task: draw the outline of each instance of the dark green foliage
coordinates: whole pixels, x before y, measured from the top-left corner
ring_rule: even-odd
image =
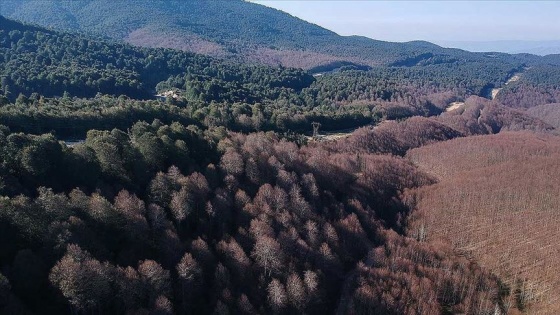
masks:
[[[454,98],[465,98],[471,95],[481,95],[485,86],[489,84],[501,87],[516,68],[515,63],[499,63],[484,61],[483,62],[461,63],[454,63],[443,66],[437,65],[409,67],[375,67],[368,71],[349,71],[321,76],[309,89],[304,90],[304,98],[308,95],[323,104],[330,102],[351,103],[379,103],[386,102],[415,107],[420,110],[428,102],[436,103],[439,107],[445,107],[448,103],[441,103],[432,98],[449,91]]]
[[[540,64],[526,69],[521,75],[519,80],[508,85],[497,94],[497,99],[503,104],[514,108],[527,109],[536,106],[560,102],[560,88],[557,86],[560,81],[560,66],[557,64]]]
[[[79,35],[55,32],[15,23],[0,16],[0,51],[1,87],[4,95],[13,100],[18,99],[18,104],[24,104],[35,100],[24,98],[34,93],[45,96],[63,96],[67,93],[73,96],[92,97],[99,93],[117,95],[126,95],[137,98],[153,98],[157,83],[178,74],[182,77],[192,78],[186,86],[192,97],[203,101],[218,100],[258,100],[279,95],[283,89],[300,90],[314,82],[312,77],[300,70],[282,68],[278,69],[229,63],[194,54],[166,49],[154,49],[136,48],[128,45],[90,39]],[[161,87],[170,86],[162,83]]]
[[[125,41],[141,46],[174,48],[226,58],[233,58],[274,65],[281,65],[324,71],[350,62],[353,66],[364,69],[376,65],[420,66],[437,64],[442,65],[458,62],[478,62],[484,60],[492,60],[498,63],[515,58],[522,63],[536,61],[533,55],[519,55],[514,58],[505,54],[471,53],[456,49],[446,49],[427,42],[419,41],[404,43],[385,42],[358,36],[342,36],[323,28],[294,17],[284,12],[246,1],[156,1],[140,0],[118,1],[86,1],[3,0],[0,13],[8,17],[61,30],[77,31]],[[550,57],[551,62],[557,59]]]
[[[197,69],[187,68],[184,74],[171,77],[157,86],[158,92],[176,88],[184,91],[184,96],[187,100],[212,101],[246,102],[250,103],[274,99],[286,94],[292,94],[310,86],[314,79],[303,71],[285,68],[272,68],[253,66],[244,66],[221,63],[223,64],[213,63],[197,73]]]
[[[185,108],[157,101],[138,101],[123,97],[116,98],[105,95],[98,95],[94,98],[88,99],[56,99],[42,98],[36,102],[25,104],[11,104],[0,108],[0,123],[8,126],[15,131],[24,131],[30,133],[39,134],[52,131],[62,138],[69,139],[84,139],[88,130],[95,129],[108,129],[117,128],[125,130],[129,128],[137,121],[152,121],[157,118],[167,124],[175,121],[185,124],[195,123],[190,114]],[[202,106],[192,102],[191,106],[196,108]]]
[[[348,129],[375,123],[382,117],[389,119],[401,119],[416,115],[429,116],[438,114],[452,101],[464,99],[471,95],[485,95],[489,87],[502,86],[508,78],[522,67],[522,62],[535,62],[534,58],[503,55],[481,56],[465,54],[462,58],[410,67],[374,67],[367,71],[342,69],[335,73],[323,75],[315,79],[301,70],[237,64],[215,60],[210,58],[171,50],[138,48],[40,29],[3,19],[4,54],[3,59],[5,69],[1,84],[4,95],[0,101],[0,122],[15,130],[39,134],[51,131],[64,138],[83,138],[89,129],[128,129],[136,121],[158,119],[165,123],[176,121],[186,124],[197,124],[209,127],[222,126],[238,131],[270,130],[310,132],[312,122],[319,122],[323,131]],[[131,100],[126,97],[109,98],[98,93],[126,94],[132,97],[148,98],[155,93],[154,89],[162,93],[170,93],[165,102]],[[81,97],[97,96],[90,100],[78,100],[70,95]],[[59,99],[44,99],[54,95],[63,96]],[[10,105],[10,98],[16,104]]]
[[[34,136],[14,133],[10,134],[0,133],[2,165],[0,163],[1,193],[15,196],[19,191],[31,194],[39,186],[51,187],[57,190],[66,190],[79,186],[92,191],[101,182],[116,184],[115,188],[124,187],[139,189],[144,189],[154,174],[175,165],[186,171],[200,170],[208,163],[215,162],[217,157],[213,145],[206,140],[200,130],[193,126],[186,127],[178,123],[164,125],[157,120],[150,124],[140,122],[134,125],[128,133],[115,129],[111,131],[89,131],[84,143],[77,145],[71,150],[50,135]]]

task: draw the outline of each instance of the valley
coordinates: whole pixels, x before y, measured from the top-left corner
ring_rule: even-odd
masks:
[[[391,315],[488,314],[559,314],[560,271],[558,266],[560,147],[560,56],[469,52],[420,41],[393,43],[356,36],[343,36],[285,13],[247,1],[62,1],[4,0],[0,7],[0,314],[248,314],[387,314]]]

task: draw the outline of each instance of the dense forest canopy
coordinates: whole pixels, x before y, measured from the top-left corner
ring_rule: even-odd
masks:
[[[557,235],[557,187],[549,183],[558,176],[558,56],[513,55],[446,50],[426,42],[387,43],[356,37],[346,38],[274,10],[243,1],[3,1],[0,13],[52,27],[47,29],[0,17],[0,314],[500,314],[537,311],[554,314],[554,297],[548,293],[560,289],[557,278],[542,278],[556,271],[550,235]],[[151,40],[156,35],[179,36],[191,49],[207,55],[166,48],[142,48],[119,41],[166,47]],[[550,223],[531,239],[545,247],[532,257],[523,237],[544,220]],[[314,76],[308,71],[265,63],[314,67]],[[540,268],[539,273],[521,269],[527,264]],[[508,264],[495,263],[498,254],[508,258]],[[483,251],[480,242],[499,244]],[[273,62],[262,58],[273,50]],[[493,230],[495,221],[508,222]]]
[[[438,184],[409,191],[407,198],[415,209],[410,217],[407,234],[427,240],[446,240],[476,258],[494,271],[510,289],[519,292],[517,300],[510,297],[506,304],[510,308],[516,306],[527,313],[536,314],[554,314],[560,312],[560,306],[557,302],[557,291],[560,283],[556,253],[560,246],[557,241],[558,233],[558,186],[555,177],[559,174],[560,138],[543,134],[506,132],[498,134],[455,139],[451,141],[437,143],[409,151],[407,155],[416,164],[438,176],[441,180]],[[526,224],[529,219],[532,223]]]
[[[514,57],[499,53],[471,53],[456,49],[446,49],[427,42],[419,41],[404,43],[392,43],[356,36],[342,36],[311,23],[299,19],[281,11],[246,1],[149,1],[145,0],[111,1],[69,1],[5,0],[0,8],[0,15],[60,30],[77,31],[124,41],[141,46],[175,48],[222,58],[235,58],[239,60],[311,69],[316,67],[339,68],[341,62],[372,66],[393,64],[406,66],[415,65],[449,63],[457,61],[477,62],[488,58],[498,62],[513,59],[533,60],[539,57],[528,55],[518,55]],[[549,57],[548,62],[558,62],[558,57]]]
[[[13,288],[4,307],[7,312],[23,311],[57,313],[68,303],[74,312],[84,313],[96,310],[105,314],[143,308],[167,314],[172,311],[191,313],[229,310],[238,313],[269,312],[322,312],[339,308],[346,312],[410,313],[414,310],[487,310],[488,302],[499,299],[497,279],[476,266],[465,264],[448,249],[446,259],[432,253],[434,248],[405,240],[390,229],[399,229],[399,217],[407,211],[394,198],[400,190],[434,182],[431,178],[402,158],[371,154],[337,153],[321,147],[299,147],[272,134],[228,134],[218,128],[205,131],[175,123],[167,126],[155,121],[151,124],[137,122],[128,134],[116,129],[109,131],[90,131],[85,142],[72,148],[64,146],[51,136],[34,136],[12,133],[5,127],[2,133],[2,194],[0,218],[3,233],[18,236],[14,241],[1,244],[1,262],[12,267],[6,273]],[[370,299],[368,291],[386,290],[386,286],[405,291],[416,304],[390,302],[385,299]],[[450,284],[458,290],[462,282],[482,277],[487,284],[464,296],[447,296]],[[427,272],[418,273],[408,265],[418,263],[426,264]],[[438,305],[420,297],[426,294],[442,298]],[[28,269],[30,260],[34,262],[32,272],[22,275],[18,270]],[[407,253],[422,252],[432,263]],[[447,268],[452,268],[461,278],[449,278]],[[406,281],[425,283],[416,291]],[[393,259],[404,261],[397,269],[390,267]],[[375,256],[375,263],[367,259],[352,272],[359,260]]]
[[[128,128],[138,119],[152,120],[157,118],[167,122],[199,123],[208,126],[221,125],[237,131],[261,130],[310,131],[312,121],[320,122],[323,130],[339,130],[375,123],[382,117],[391,119],[422,115],[427,116],[440,113],[451,101],[463,100],[472,95],[487,96],[490,88],[503,85],[513,74],[524,70],[522,61],[496,62],[492,59],[475,62],[456,62],[449,64],[432,64],[409,67],[374,67],[364,72],[347,65],[335,72],[313,77],[302,70],[241,64],[168,49],[148,49],[88,38],[81,35],[51,31],[21,24],[2,18],[0,34],[2,41],[2,79],[0,87],[5,98],[2,102],[16,104],[0,108],[3,113],[0,121],[15,130],[37,133],[53,131],[61,136],[83,137],[89,128],[108,129],[115,127]],[[529,69],[518,85],[528,82],[538,84],[553,71],[543,65]],[[175,91],[167,102],[141,102],[102,98],[99,94],[140,98],[154,98],[154,94]],[[515,86],[511,85],[502,91],[499,97],[506,97]],[[69,100],[73,97],[90,98],[95,96],[95,100]],[[72,119],[72,124],[64,123],[65,119]],[[511,106],[518,107],[517,102],[511,102]]]
[[[119,95],[123,94],[139,98],[150,98],[155,92],[155,85],[173,75],[183,73],[200,76],[205,89],[212,90],[207,85],[214,83],[214,88],[227,89],[227,84],[232,84],[232,88],[250,90],[253,94],[251,100],[262,97],[261,93],[273,93],[269,90],[285,88],[298,90],[309,85],[313,80],[311,76],[299,70],[293,69],[263,67],[228,63],[199,55],[167,49],[146,49],[133,47],[129,45],[90,39],[79,35],[55,32],[22,25],[0,17],[1,30],[0,37],[2,56],[0,63],[2,67],[2,87],[5,96],[15,98],[21,93],[28,95],[34,92],[46,96],[61,96],[64,92],[89,98],[97,93]]]

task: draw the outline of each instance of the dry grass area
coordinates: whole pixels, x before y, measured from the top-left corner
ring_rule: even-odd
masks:
[[[519,74],[517,74],[515,75],[509,79],[506,83],[506,85],[510,83],[519,81],[521,77],[521,75]]]
[[[316,137],[311,136],[313,135],[307,135],[305,136],[308,141],[319,141],[323,142],[328,141],[333,141],[346,139],[352,136],[352,135],[356,129],[357,128],[349,128],[351,129],[347,129],[327,132],[320,132],[318,136]]]
[[[407,232],[412,236],[430,242],[449,241],[458,251],[474,258],[502,278],[512,294],[506,307],[512,314],[518,308],[529,314],[560,314],[560,231],[560,137],[527,133],[504,133],[496,135],[460,138],[427,146],[409,151],[408,157],[421,168],[440,178],[440,183],[407,192],[407,198],[416,207]]]
[[[492,88],[491,94],[491,98],[492,100],[496,99],[496,98],[498,94],[502,89],[503,88],[494,88],[493,90]]]
[[[456,109],[458,109],[465,105],[465,102],[453,102],[449,104],[449,106],[444,110],[447,112],[452,111]]]

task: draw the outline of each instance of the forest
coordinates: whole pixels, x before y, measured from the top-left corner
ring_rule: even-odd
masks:
[[[418,165],[435,173],[442,180],[436,185],[408,191],[406,198],[415,209],[409,219],[407,235],[426,240],[445,239],[461,250],[476,258],[500,277],[509,290],[518,293],[509,298],[504,305],[509,309],[516,307],[527,313],[555,314],[560,311],[557,293],[560,282],[556,254],[559,249],[558,238],[558,185],[554,178],[559,173],[558,164],[560,144],[558,136],[551,136],[542,134],[505,132],[495,135],[464,138],[422,147],[408,152],[407,156]]]
[[[90,1],[73,1],[62,3],[58,1],[18,1],[6,0],[0,8],[0,14],[23,21],[36,23],[62,30],[71,30],[125,41],[139,46],[175,48],[222,58],[232,58],[244,61],[258,61],[266,64],[303,67],[307,69],[343,61],[369,65],[390,63],[410,55],[420,55],[434,50],[437,46],[426,43],[412,43],[404,45],[355,37],[342,37],[333,32],[279,11],[249,2],[237,0],[224,2],[168,1],[164,3],[151,1],[120,1],[105,3]]]
[[[0,15],[10,18],[59,30],[83,33],[92,36],[117,40],[144,47],[173,48],[214,57],[252,63],[308,69],[321,68],[338,68],[342,65],[350,63],[361,67],[395,65],[403,66],[485,62],[508,63],[513,61],[559,63],[558,55],[541,58],[531,55],[518,55],[473,53],[460,50],[443,48],[425,41],[398,43],[376,40],[360,36],[340,36],[334,32],[275,9],[247,1],[238,0],[226,1],[166,1],[130,0],[101,2],[84,0],[61,1],[45,0],[4,0],[0,10]]]
[[[240,62],[166,48],[139,47],[91,34],[79,34],[27,25],[0,16],[0,314],[516,314],[554,314],[558,312],[556,248],[559,161],[558,58],[523,55],[490,56],[457,51],[455,55],[405,53],[386,65],[341,62],[313,73],[299,68]],[[340,132],[342,137],[322,138],[326,132]],[[319,126],[318,134],[311,136],[312,125]],[[430,51],[429,43],[413,43]],[[501,88],[493,99],[490,91]]]
[[[182,313],[202,313],[323,312],[336,309],[352,313],[422,313],[448,309],[478,312],[495,308],[500,299],[498,279],[475,265],[468,264],[446,247],[437,249],[448,253],[443,259],[432,246],[412,242],[394,231],[403,229],[401,221],[407,210],[396,198],[400,190],[433,183],[433,179],[402,158],[394,156],[333,151],[319,146],[298,146],[271,133],[235,134],[219,129],[205,131],[176,123],[168,125],[155,121],[150,124],[138,122],[128,133],[115,129],[111,131],[90,131],[85,142],[69,148],[48,135],[36,136],[2,130],[2,204],[0,215],[4,242],[0,251],[7,278],[3,287],[6,313],[60,313],[68,307],[74,312],[120,313],[131,310],[161,314]],[[483,278],[486,284],[467,294],[448,296],[450,287],[459,292],[466,282]],[[389,287],[399,296],[407,294],[406,300],[370,299]],[[420,272],[413,266],[426,264],[426,271]],[[449,267],[460,277],[456,278],[447,273]]]

